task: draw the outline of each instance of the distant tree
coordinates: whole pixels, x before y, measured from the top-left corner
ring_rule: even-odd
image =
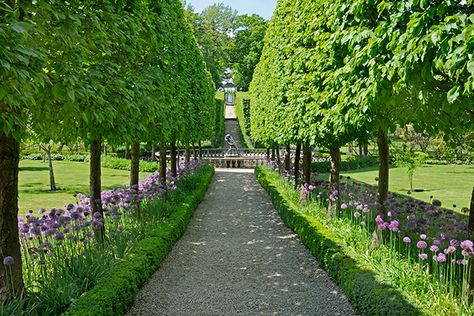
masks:
[[[264,38],[267,27],[267,23],[261,16],[254,14],[252,15],[244,15],[238,16],[237,21],[238,28],[237,29],[229,50],[229,55],[234,73],[234,81],[236,85],[244,90],[248,90],[256,66],[260,59],[264,43]]]

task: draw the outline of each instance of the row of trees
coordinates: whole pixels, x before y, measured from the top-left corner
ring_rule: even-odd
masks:
[[[323,146],[330,150],[332,160],[331,175],[332,190],[339,191],[339,178],[340,146],[353,141],[363,143],[372,138],[377,139],[380,160],[379,175],[379,201],[382,212],[388,195],[389,163],[389,151],[388,132],[411,122],[417,131],[433,135],[443,134],[454,143],[457,137],[474,128],[474,108],[471,103],[474,79],[474,63],[472,59],[474,36],[473,6],[471,2],[437,0],[417,1],[356,0],[346,1],[283,0],[279,3],[266,35],[263,53],[251,84],[252,99],[251,122],[253,138],[267,143],[296,144],[304,147],[307,161],[311,146]],[[305,180],[310,180],[308,171]]]
[[[12,256],[16,264],[7,267],[0,261],[0,302],[23,290],[22,271],[17,227],[19,144],[33,133],[45,142],[73,143],[80,139],[90,146],[90,181],[91,211],[102,213],[100,174],[101,143],[105,140],[110,144],[132,143],[132,156],[131,185],[138,184],[139,142],[160,143],[162,149],[179,141],[188,144],[213,137],[215,117],[214,86],[190,27],[185,18],[181,1],[122,0],[116,1],[31,1],[1,0],[0,5],[0,159],[0,257]]]
[[[267,22],[261,17],[255,14],[251,15],[239,15],[237,11],[221,3],[209,6],[200,13],[196,13],[191,5],[185,3],[187,17],[190,22],[214,82],[217,87],[221,86],[223,77],[229,75],[233,77],[236,85],[246,91],[247,91],[253,76],[254,69],[258,62],[263,48],[263,40],[267,26]],[[231,73],[227,74],[227,69],[231,69]]]

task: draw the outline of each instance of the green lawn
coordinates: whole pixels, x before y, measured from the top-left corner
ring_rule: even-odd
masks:
[[[416,169],[413,182],[415,189],[424,189],[424,192],[415,192],[410,195],[417,199],[430,202],[430,196],[441,201],[444,207],[458,211],[463,207],[469,207],[472,189],[474,185],[474,166],[464,165],[427,165]],[[390,168],[390,191],[403,194],[406,194],[410,187],[406,172],[406,168]],[[348,172],[341,173],[346,176],[350,176],[356,180],[376,185],[375,179],[378,175],[378,171],[376,167],[374,168],[364,169]],[[455,209],[452,205],[456,205]]]
[[[49,173],[48,164],[41,161],[22,160],[20,163],[19,184],[19,200],[20,214],[24,214],[30,209],[36,212],[40,208],[50,209],[56,207],[62,207],[68,203],[76,203],[73,193],[87,193],[89,190],[89,163],[61,161],[53,161],[56,183],[60,190],[55,192],[49,192]],[[129,171],[102,168],[102,186],[103,190],[122,186],[129,183]],[[145,177],[149,174],[140,174],[141,178]]]

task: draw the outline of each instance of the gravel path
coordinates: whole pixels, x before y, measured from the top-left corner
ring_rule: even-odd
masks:
[[[187,232],[177,243],[159,269],[142,289],[127,315],[329,315],[353,315],[354,313],[347,299],[292,232],[280,220],[264,190],[260,187],[252,173],[248,171],[229,170],[217,172],[205,199],[198,208]]]

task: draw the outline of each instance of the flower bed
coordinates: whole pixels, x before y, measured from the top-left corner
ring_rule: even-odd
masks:
[[[459,290],[465,283],[467,277],[465,261],[451,262],[452,259],[467,260],[460,255],[461,250],[467,258],[472,252],[472,245],[467,241],[450,247],[450,241],[441,241],[434,261],[432,253],[429,257],[434,263],[428,262],[427,242],[435,241],[426,236],[416,235],[418,248],[410,243],[406,246],[402,239],[409,236],[399,233],[403,225],[394,218],[388,222],[377,216],[376,212],[368,205],[343,200],[341,214],[328,217],[328,198],[335,197],[334,193],[325,191],[326,184],[322,181],[311,186],[307,185],[300,191],[293,190],[290,184],[276,172],[267,167],[259,167],[257,171],[257,177],[272,199],[275,206],[284,220],[297,234],[346,293],[353,305],[361,314],[372,315],[409,315],[428,314],[441,315],[472,314],[472,308],[465,302],[465,298]],[[449,264],[445,264],[442,258],[446,258]]]
[[[159,176],[154,174],[140,184],[138,188],[125,188],[103,192],[104,219],[99,213],[90,214],[87,197],[79,196],[78,204],[68,204],[65,209],[54,209],[47,212],[41,211],[40,219],[31,214],[19,222],[22,243],[22,252],[25,287],[28,291],[24,298],[11,302],[5,306],[0,306],[5,314],[54,315],[63,313],[72,304],[69,314],[86,315],[111,315],[125,310],[126,306],[132,301],[140,286],[157,267],[175,241],[183,232],[196,206],[202,199],[213,174],[213,167],[193,164],[181,170],[178,179],[169,178],[165,186],[161,185]],[[96,234],[106,227],[102,234]]]

